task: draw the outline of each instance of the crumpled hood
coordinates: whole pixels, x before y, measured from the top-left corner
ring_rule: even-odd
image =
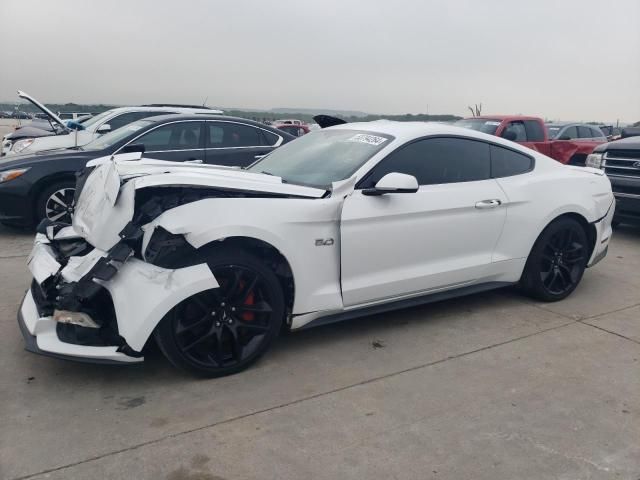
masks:
[[[113,160],[108,156],[88,162],[87,167],[96,167],[87,178],[78,199],[73,220],[74,230],[94,246],[102,250],[108,250],[120,240],[119,233],[134,219],[136,191],[150,187],[200,187],[242,192],[263,193],[267,196],[278,195],[285,197],[310,198],[320,198],[326,194],[326,190],[283,183],[281,178],[264,174],[258,174],[234,168],[146,159],[139,160],[141,153],[120,154]]]
[[[100,165],[113,161],[117,172],[123,181],[135,181],[135,189],[153,186],[174,185],[186,186],[190,185],[244,191],[260,192],[290,196],[314,198],[321,198],[327,190],[304,186],[284,183],[280,177],[264,174],[250,172],[239,168],[201,164],[177,162],[149,159],[139,159],[140,153],[120,155],[112,161],[110,157],[104,157],[88,163],[87,166]]]

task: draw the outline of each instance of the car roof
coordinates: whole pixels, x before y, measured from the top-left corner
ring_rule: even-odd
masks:
[[[123,113],[133,111],[165,112],[169,110],[176,113],[183,113],[187,114],[192,113],[199,113],[203,114],[207,112],[214,114],[220,115],[224,112],[220,110],[210,109],[200,107],[196,108],[190,108],[178,106],[173,106],[167,105],[165,106],[134,106],[118,107],[109,110],[109,112],[118,113]]]
[[[583,123],[576,122],[564,123],[554,122],[556,123],[546,123],[545,125],[548,127],[561,127],[578,126],[582,126],[598,128],[600,127],[598,125],[594,125]]]
[[[490,120],[500,121],[513,120],[534,120],[539,121],[541,118],[533,116],[513,115],[482,115],[484,116],[468,117],[463,120],[471,120],[475,119]]]
[[[170,120],[212,120],[232,122],[239,122],[248,124],[270,130],[274,129],[268,125],[245,118],[204,113],[194,114],[172,114],[157,115],[144,119],[151,121],[158,122]]]
[[[277,129],[268,125],[248,119],[239,117],[235,117],[224,115],[215,115],[200,113],[202,114],[174,114],[158,115],[141,119],[143,120],[155,123],[163,122],[196,120],[203,121],[208,120],[213,121],[237,122],[260,128],[274,133],[290,140],[295,139],[296,137],[282,130]]]
[[[531,150],[516,143],[499,137],[474,130],[449,124],[438,123],[434,122],[404,122],[385,120],[377,120],[369,122],[360,122],[348,123],[329,127],[324,130],[359,130],[368,132],[373,134],[377,133],[390,135],[400,142],[404,142],[421,137],[432,136],[456,136],[486,141],[492,143],[504,145],[512,149],[517,149],[531,156]]]

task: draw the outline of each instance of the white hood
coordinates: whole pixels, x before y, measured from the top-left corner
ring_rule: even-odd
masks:
[[[73,223],[74,229],[94,246],[103,250],[109,249],[119,241],[119,233],[133,218],[135,206],[135,191],[143,188],[163,186],[188,186],[207,187],[225,190],[310,198],[320,198],[326,194],[326,190],[284,183],[281,178],[264,174],[258,174],[234,168],[146,159],[139,160],[141,153],[120,154],[114,159],[106,157],[89,162],[87,166],[96,166],[87,179],[77,202]]]

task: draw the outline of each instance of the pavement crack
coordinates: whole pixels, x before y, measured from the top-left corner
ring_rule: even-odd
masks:
[[[156,444],[163,441],[181,437],[193,433],[217,427],[262,414],[279,410],[305,402],[366,385],[397,376],[427,368],[457,359],[523,340],[578,323],[579,321],[573,320],[566,323],[514,338],[458,354],[445,357],[441,359],[371,378],[358,382],[323,392],[318,393],[266,408],[257,410],[233,417],[179,432],[172,433],[162,437],[143,442],[124,448],[97,455],[75,462],[13,478],[13,480],[25,480],[63,470],[101,459],[135,450],[147,446]]]
[[[597,325],[595,325],[584,320],[580,320],[579,323],[589,326],[602,331],[616,336],[632,342],[640,345],[640,341],[634,339],[613,331],[607,329]]]
[[[640,302],[635,304],[631,305],[612,310],[612,311],[602,313],[582,318],[580,321],[591,320],[595,319],[611,314],[616,313],[630,309],[640,306]]]

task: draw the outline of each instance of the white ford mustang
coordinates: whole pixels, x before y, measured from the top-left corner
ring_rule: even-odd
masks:
[[[137,154],[101,159],[80,180],[74,225],[41,224],[29,262],[34,281],[19,311],[19,322],[29,350],[59,357],[98,362],[141,362],[144,345],[153,337],[171,362],[197,374],[212,376],[229,374],[245,368],[263,354],[283,328],[297,329],[519,283],[527,294],[545,301],[562,300],[576,288],[586,268],[606,256],[615,202],[608,179],[600,170],[567,166],[517,144],[474,131],[444,125],[381,121],[341,125],[314,132],[278,149],[246,170],[204,165],[133,159]]]

